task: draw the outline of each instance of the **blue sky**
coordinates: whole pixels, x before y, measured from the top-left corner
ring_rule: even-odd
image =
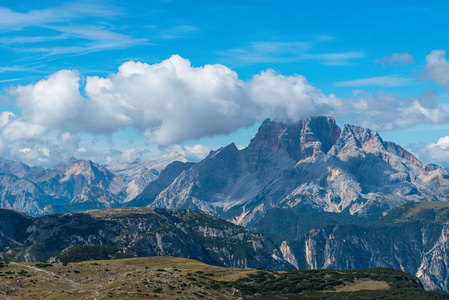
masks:
[[[406,147],[426,163],[433,162],[446,165],[449,158],[449,93],[449,66],[444,51],[449,50],[448,3],[443,1],[285,1],[281,4],[277,1],[83,1],[71,2],[49,1],[15,1],[3,0],[0,9],[0,97],[1,155],[7,158],[23,160],[31,164],[51,165],[72,156],[92,159],[102,163],[112,163],[119,160],[155,156],[175,150],[183,153],[197,160],[210,150],[234,141],[244,147],[256,132],[258,124],[267,116],[295,122],[306,116],[324,114],[334,116],[340,124],[349,122],[378,130],[384,139],[394,141]],[[207,91],[202,93],[202,84]]]

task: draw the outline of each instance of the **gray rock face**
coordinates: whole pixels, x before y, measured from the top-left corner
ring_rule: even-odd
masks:
[[[282,253],[269,239],[262,234],[253,233],[247,229],[222,220],[216,217],[195,211],[180,210],[174,211],[163,209],[137,208],[118,208],[88,211],[83,213],[44,216],[32,219],[19,213],[0,209],[0,249],[2,258],[13,258],[26,261],[38,261],[57,260],[59,255],[70,250],[72,246],[78,245],[89,246],[118,246],[122,252],[136,256],[172,256],[196,259],[211,264],[232,267],[261,267],[279,270],[293,267],[282,258]],[[14,227],[20,223],[21,227]]]
[[[275,207],[289,208],[299,212],[321,211],[332,212],[348,212],[353,215],[374,215],[379,216],[394,208],[409,202],[436,200],[447,200],[449,193],[449,172],[437,166],[426,167],[408,152],[396,144],[383,141],[377,132],[356,126],[346,124],[341,130],[333,118],[326,117],[307,118],[295,124],[286,124],[265,120],[247,148],[239,150],[233,144],[210,153],[205,159],[179,174],[167,187],[156,196],[148,206],[174,208],[192,208],[211,213],[239,224],[248,225],[269,209]]]
[[[5,208],[28,212],[30,214],[38,214],[42,208],[48,205],[54,204],[58,201],[50,196],[49,196],[43,191],[32,181],[9,174],[0,174],[0,207]]]

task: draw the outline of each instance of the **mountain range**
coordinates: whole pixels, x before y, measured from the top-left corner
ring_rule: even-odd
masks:
[[[152,181],[156,179],[165,167],[175,161],[187,161],[185,157],[178,153],[172,153],[161,157],[144,160],[139,159],[109,166],[100,165],[88,160],[79,160],[71,157],[66,163],[61,163],[50,169],[39,167],[31,167],[21,162],[11,161],[0,158],[0,207],[18,210],[34,216],[39,215],[80,211],[90,209],[116,207],[122,205],[136,196]]]

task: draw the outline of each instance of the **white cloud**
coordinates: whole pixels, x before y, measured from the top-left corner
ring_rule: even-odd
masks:
[[[4,127],[13,120],[15,116],[14,113],[6,111],[0,113],[0,127]]]
[[[275,116],[280,119],[293,121],[297,121],[302,118],[309,116],[326,115],[338,110],[342,103],[333,95],[325,96],[320,90],[310,85],[303,75],[284,76],[277,74],[272,70],[267,71],[253,77],[249,87],[250,91],[250,97],[262,111],[266,115],[270,114]]]
[[[35,139],[39,138],[48,131],[48,128],[39,124],[28,123],[26,122],[14,120],[5,126],[2,131],[2,135],[5,140],[9,142],[13,142],[18,140]]]
[[[189,61],[175,55],[159,64],[150,65],[132,61],[125,63],[119,67],[119,72],[107,78],[91,77],[86,78],[86,86],[85,91],[91,105],[97,116],[91,128],[100,131],[113,131],[121,127],[133,127],[140,130],[149,138],[157,143],[166,144],[219,134],[228,134],[242,127],[251,125],[260,117],[260,113],[246,95],[246,83],[238,79],[237,73],[222,65],[207,65],[197,68],[191,67]]]
[[[362,52],[352,51],[352,52],[330,53],[307,54],[305,54],[300,58],[305,59],[313,59],[318,60],[321,64],[325,65],[334,66],[345,65],[349,65],[353,64],[352,59],[362,58],[366,55]]]
[[[405,98],[397,94],[384,92],[380,91],[372,94],[361,91],[356,91],[354,97],[344,105],[345,109],[336,112],[335,117],[348,120],[353,123],[377,130],[393,130],[397,128],[407,128],[417,124],[436,124],[449,122],[449,113],[443,108],[439,102],[440,99],[434,91],[425,92],[417,97]]]
[[[383,67],[405,66],[409,65],[414,64],[414,60],[412,56],[408,53],[402,52],[404,53],[394,53],[393,52],[391,56],[386,56],[379,59],[374,60],[374,63],[378,65],[385,66]]]
[[[79,128],[80,114],[86,105],[86,101],[81,96],[79,91],[80,85],[79,86],[80,76],[75,72],[67,70],[63,70],[52,74],[49,78],[39,81],[35,85],[19,86],[10,89],[9,91],[16,99],[16,105],[20,108],[23,115],[23,119],[28,123],[41,125],[47,128],[58,127],[62,129],[65,127],[72,131],[74,126]]]
[[[193,146],[179,145],[175,145],[168,149],[164,150],[168,153],[173,152],[177,152],[185,156],[188,160],[193,161],[199,161],[203,159],[209,154],[212,149],[206,146],[199,144]]]
[[[443,167],[449,167],[449,136],[445,136],[441,138],[435,143],[428,144],[422,143],[413,145],[409,145],[409,147],[413,153],[422,161],[425,163],[432,163],[437,164]]]
[[[429,80],[433,81],[438,84],[449,88],[449,61],[446,60],[445,55],[445,50],[434,50],[429,54],[427,55],[426,60],[426,64],[424,69],[421,75],[423,80]]]
[[[121,155],[122,160],[126,161],[130,161],[137,158],[139,156],[137,150],[135,148],[132,148],[124,150],[122,154]]]
[[[412,85],[414,81],[410,78],[397,75],[390,75],[386,76],[374,77],[347,81],[342,81],[334,83],[337,86],[353,87],[370,86],[394,87]]]

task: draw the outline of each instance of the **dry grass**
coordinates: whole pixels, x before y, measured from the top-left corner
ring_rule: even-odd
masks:
[[[354,283],[346,283],[345,285],[341,286],[335,288],[335,292],[352,292],[364,290],[386,290],[391,289],[390,285],[386,282],[382,281],[378,281],[370,279],[356,279],[355,278]]]
[[[83,262],[79,263],[70,263],[66,266],[60,263],[44,268],[36,267],[36,263],[10,263],[0,269],[0,299],[132,299],[196,299],[204,297],[204,299],[235,299],[240,297],[231,289],[219,284],[217,290],[209,287],[215,281],[228,281],[235,280],[255,271],[251,269],[234,269],[210,266],[194,260],[169,257],[147,257],[116,260]]]

